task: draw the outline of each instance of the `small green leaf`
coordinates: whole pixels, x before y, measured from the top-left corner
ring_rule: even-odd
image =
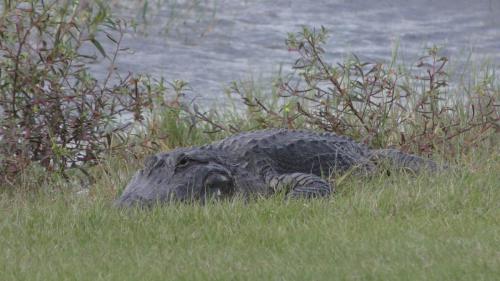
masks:
[[[100,43],[94,38],[91,38],[90,40],[103,56],[107,58],[107,55],[104,49]]]

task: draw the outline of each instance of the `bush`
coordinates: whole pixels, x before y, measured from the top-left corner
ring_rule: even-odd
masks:
[[[477,74],[479,78],[467,84],[455,83],[450,87],[446,67],[449,58],[440,56],[437,48],[430,48],[427,55],[419,59],[415,70],[409,70],[399,66],[394,61],[389,64],[363,62],[355,55],[350,56],[344,63],[333,64],[326,61],[324,45],[328,33],[323,27],[318,32],[304,27],[301,32],[289,35],[287,42],[288,50],[298,53],[298,57],[293,66],[295,72],[287,77],[282,77],[275,87],[273,97],[257,95],[253,87],[248,88],[246,83],[234,83],[231,89],[231,94],[241,99],[246,107],[247,120],[252,120],[256,127],[283,127],[294,128],[307,127],[312,129],[330,131],[352,137],[374,147],[396,146],[405,151],[428,155],[437,151],[450,158],[466,151],[485,141],[494,141],[500,130],[500,114],[498,100],[500,96],[500,86],[496,80],[494,68],[487,68]],[[200,112],[194,112],[200,120],[213,124],[214,130],[235,130],[240,124],[217,124],[216,120]]]
[[[0,140],[0,173],[4,181],[17,174],[33,162],[41,164],[47,171],[60,172],[63,176],[68,168],[94,163],[124,140],[131,123],[123,120],[142,120],[144,110],[151,107],[154,99],[160,98],[163,88],[153,89],[145,77],[129,75],[123,78],[116,72],[115,61],[122,48],[120,44],[126,23],[112,16],[103,1],[32,1],[6,1],[0,20]],[[110,67],[107,75],[100,79],[93,77],[87,65],[101,58],[108,59]],[[108,54],[99,40],[110,40],[115,46]],[[89,47],[93,47],[96,54],[88,54]]]

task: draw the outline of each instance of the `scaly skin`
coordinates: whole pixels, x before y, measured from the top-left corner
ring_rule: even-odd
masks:
[[[200,147],[182,148],[150,157],[142,170],[138,171],[117,202],[118,206],[150,205],[156,202],[162,203],[174,200],[183,201],[219,199],[237,196],[245,197],[256,196],[268,196],[278,192],[285,193],[288,197],[297,198],[323,197],[329,196],[335,188],[321,177],[338,175],[354,169],[360,175],[373,173],[382,160],[397,168],[403,168],[418,172],[424,169],[437,170],[438,166],[432,161],[391,149],[373,150],[347,137],[329,133],[319,133],[307,131],[298,131],[279,129],[272,129],[238,134],[214,143]]]

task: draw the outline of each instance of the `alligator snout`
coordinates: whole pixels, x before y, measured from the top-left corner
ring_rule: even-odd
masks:
[[[144,198],[129,193],[124,195],[118,199],[114,202],[113,206],[119,208],[127,208],[137,206],[145,207],[153,205],[151,201]]]

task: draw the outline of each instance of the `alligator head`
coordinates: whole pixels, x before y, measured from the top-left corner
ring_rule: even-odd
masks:
[[[183,201],[181,202],[200,200],[202,203],[208,200],[232,197],[235,192],[236,187],[231,166],[225,163],[224,159],[219,152],[197,148],[182,148],[166,153],[162,153],[149,157],[145,162],[144,168],[138,171],[125,189],[120,197],[116,200],[115,204],[121,207],[138,206],[150,206],[156,203],[163,203],[171,201]]]

